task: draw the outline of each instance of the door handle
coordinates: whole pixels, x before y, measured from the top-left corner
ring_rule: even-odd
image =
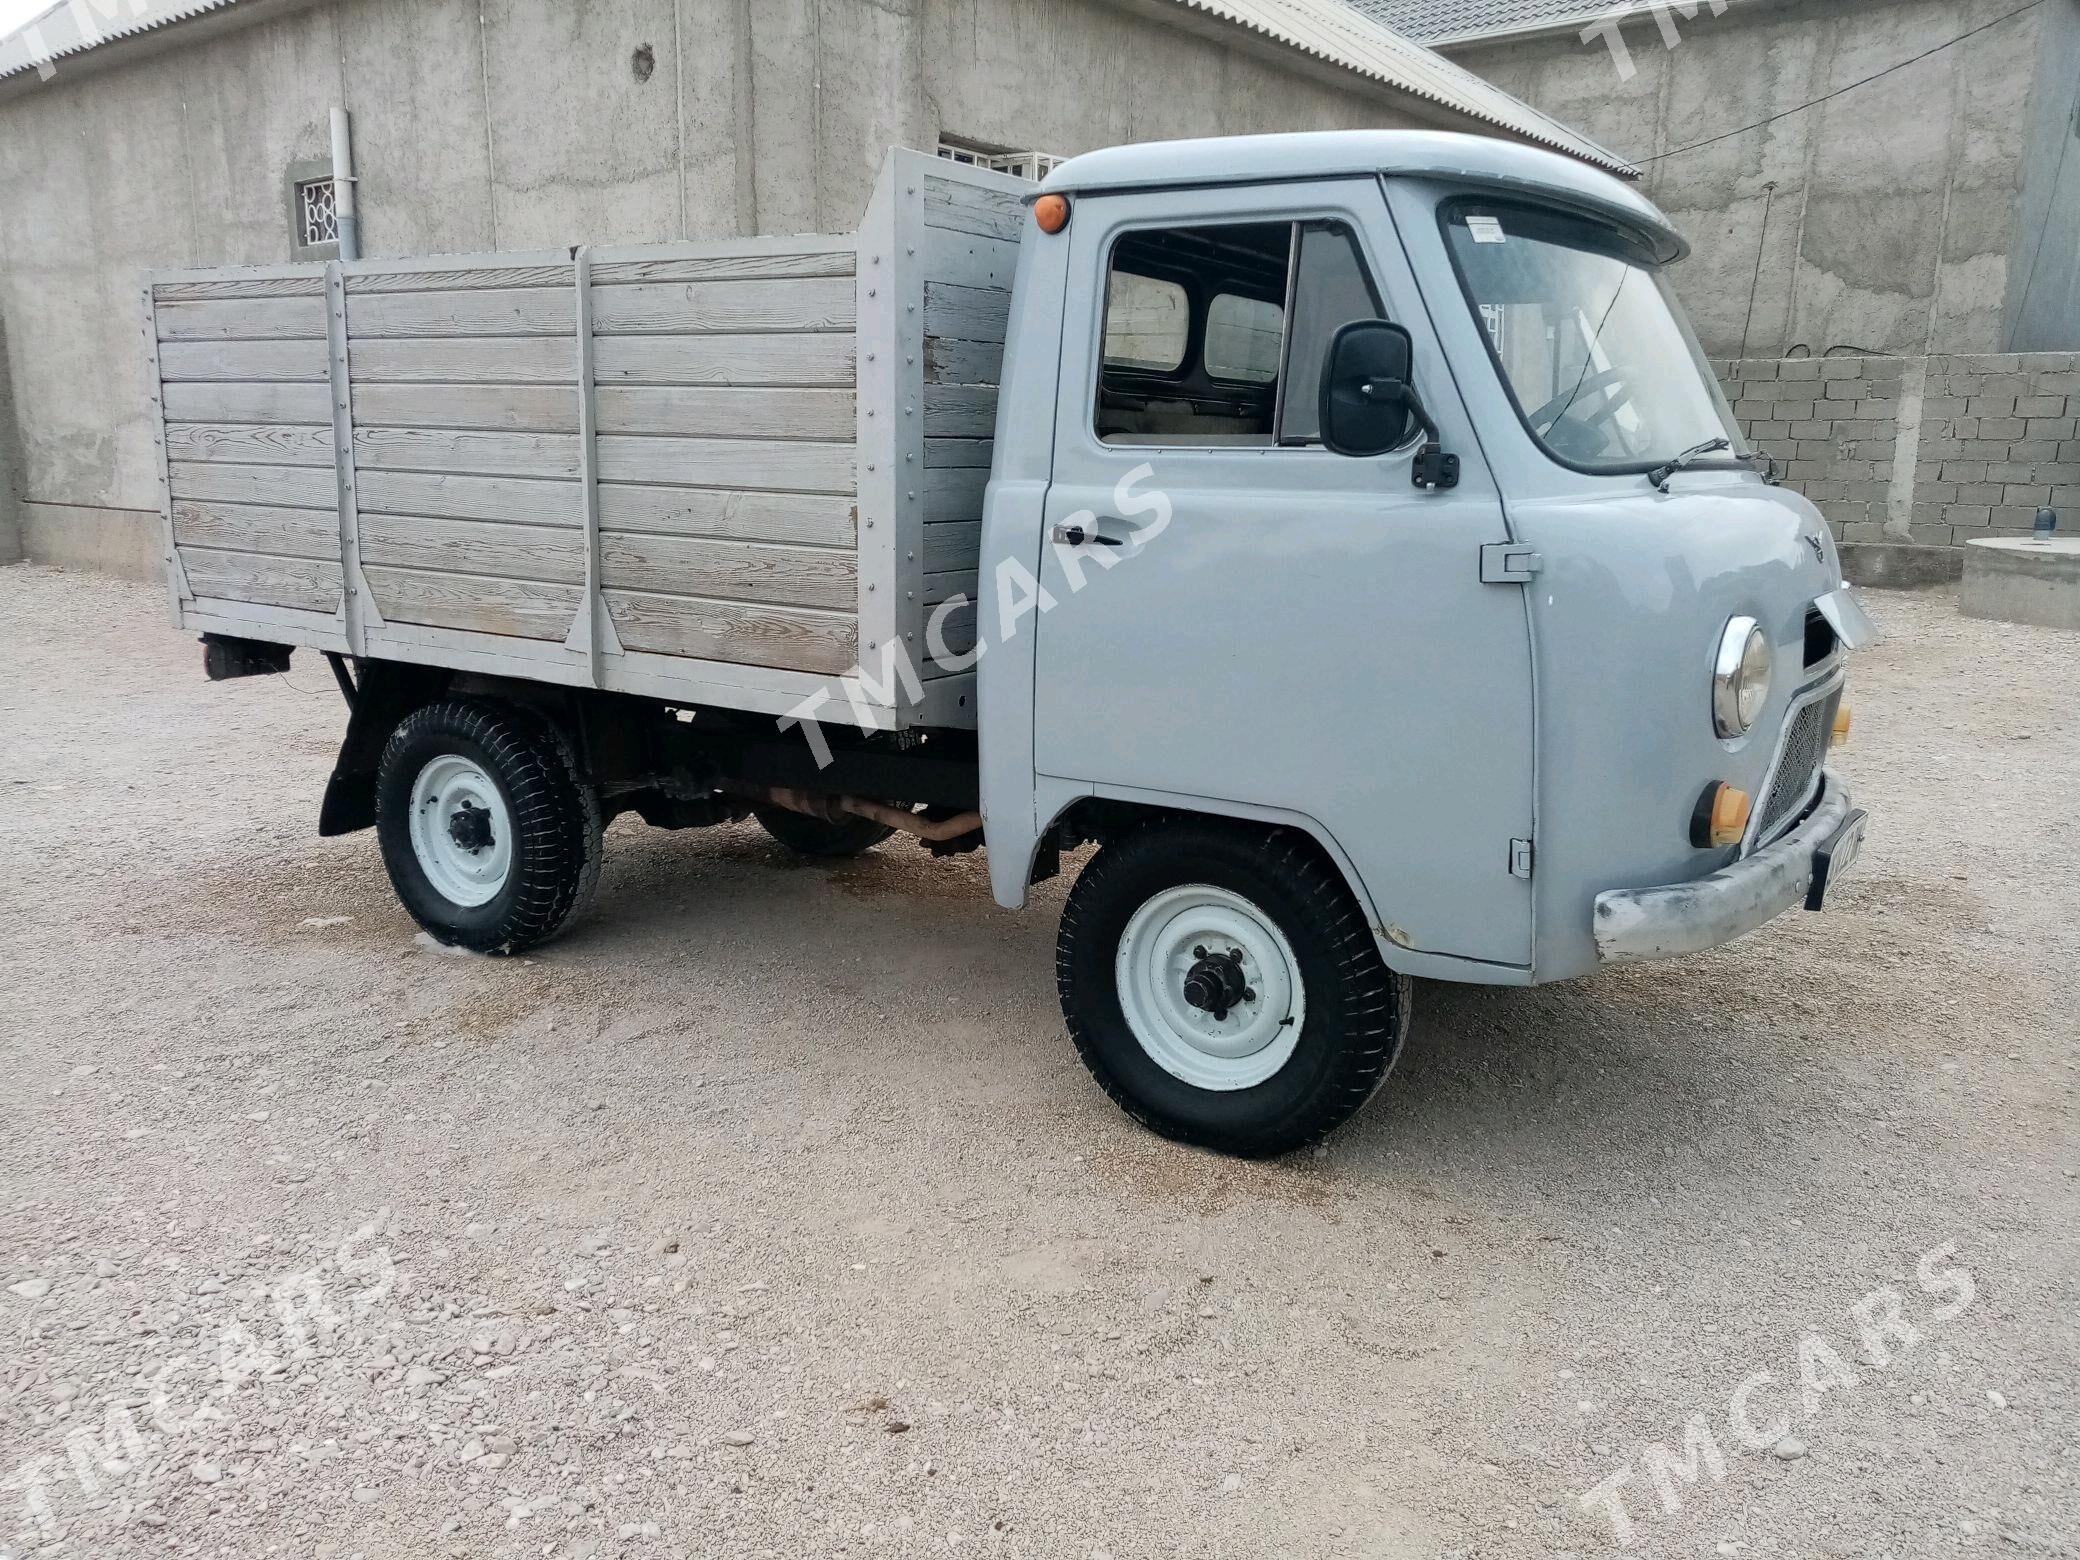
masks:
[[[1057,543],[1073,546],[1089,544],[1116,547],[1125,545],[1123,540],[1087,530],[1083,525],[1066,522],[1057,522],[1052,530],[1052,538]]]

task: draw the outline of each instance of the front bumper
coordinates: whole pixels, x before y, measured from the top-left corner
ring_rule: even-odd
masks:
[[[1808,814],[1789,834],[1712,874],[1690,882],[1599,893],[1594,906],[1594,934],[1599,961],[1607,964],[1651,961],[1704,951],[1752,931],[1791,907],[1805,903],[1813,881],[1815,850],[1831,839],[1853,812],[1848,791],[1830,772]]]

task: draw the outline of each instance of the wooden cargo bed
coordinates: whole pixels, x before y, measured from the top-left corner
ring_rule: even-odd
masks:
[[[144,304],[161,433],[167,565],[179,623],[198,631],[778,714],[860,664],[878,670],[892,638],[903,636],[925,681],[924,701],[876,708],[882,725],[973,725],[972,673],[935,675],[923,647],[930,608],[973,588],[1024,182],[912,152],[891,152],[858,234],[164,273],[149,279]]]

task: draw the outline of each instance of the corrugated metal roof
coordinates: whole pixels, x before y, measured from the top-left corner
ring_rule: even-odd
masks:
[[[1614,11],[1612,0],[1344,0],[1350,7],[1379,24],[1427,45],[1505,34],[1568,23],[1586,24]]]
[[[1633,174],[1638,171],[1621,157],[1479,77],[1352,8],[1345,0],[1174,0],[1187,9],[1217,17],[1365,77],[1614,171]]]
[[[1173,0],[1185,9],[1222,20],[1332,65],[1615,171],[1636,172],[1622,158],[1496,87],[1352,8],[1358,2],[1378,8],[1391,4],[1445,8],[1444,0],[1239,0]],[[22,30],[0,41],[0,80],[57,62],[108,41],[146,32],[234,4],[237,0],[59,0]],[[1473,0],[1484,5],[1532,5],[1538,0]]]
[[[57,0],[49,8],[0,42],[0,80],[33,69],[42,69],[104,43],[148,31],[233,4],[236,0]]]

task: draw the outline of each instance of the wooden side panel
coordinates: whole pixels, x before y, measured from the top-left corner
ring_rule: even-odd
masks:
[[[328,313],[323,269],[314,266],[293,271],[172,280],[153,283],[151,312],[157,331],[159,442],[165,458],[172,546],[187,589],[221,622],[240,623],[244,614],[335,614],[343,593],[326,338]]]
[[[701,386],[782,386],[851,388],[855,377],[855,338],[849,333],[818,333],[795,335],[720,333],[690,337],[600,336],[595,343],[595,383],[603,388],[614,385]]]
[[[177,544],[223,551],[252,551],[280,556],[338,562],[339,537],[336,517],[332,511],[230,503],[221,501],[179,500],[173,505],[173,525]]]
[[[975,211],[1002,216],[1015,199],[1008,190],[974,190],[958,221],[946,220],[951,208],[927,206],[923,256],[927,277],[925,297],[923,499],[922,598],[938,626],[938,641],[949,654],[963,657],[974,649],[978,593],[992,587],[978,576],[982,506],[992,457],[1003,344],[1007,331],[1021,222],[980,220]],[[937,608],[957,595],[966,602],[940,613]],[[927,666],[926,677],[958,669]]]
[[[363,570],[384,619],[510,637],[560,641],[567,635],[581,602],[579,586],[538,583],[469,574],[454,574],[379,566],[371,562]]]
[[[605,482],[661,483],[694,486],[848,495],[854,491],[854,444],[795,441],[720,439],[684,439],[602,435],[598,440],[599,477]]]
[[[361,557],[371,595],[385,622],[563,644],[572,633],[584,601],[583,461],[576,265],[517,263],[351,272],[345,288]]]
[[[977,234],[1001,240],[1017,240],[1025,218],[1023,196],[1012,189],[982,187],[974,183],[934,175],[925,177],[924,218],[926,226]]]
[[[648,434],[790,440],[851,441],[855,411],[853,392],[839,389],[772,389],[601,385],[595,391],[599,430],[606,434]]]
[[[799,278],[635,284],[595,289],[595,331],[602,335],[850,331],[855,321],[854,282],[848,277]]]
[[[180,555],[189,581],[198,597],[327,613],[336,609],[342,590],[341,569],[337,559],[325,560],[276,556],[252,551],[223,551],[183,544]]]
[[[845,612],[854,611],[857,588],[856,556],[850,551],[629,533],[610,533],[602,535],[602,579],[608,588],[626,588]]]
[[[512,524],[463,519],[364,513],[360,530],[362,556],[369,565],[574,585],[584,579],[583,536],[577,527]]]
[[[850,612],[822,612],[626,590],[608,590],[606,600],[622,644],[629,649],[756,666],[792,669],[835,675],[848,671],[856,663],[856,616]]]
[[[744,541],[761,540],[851,549],[857,541],[857,508],[848,497],[738,490],[673,488],[607,482],[599,488],[602,530]]]

